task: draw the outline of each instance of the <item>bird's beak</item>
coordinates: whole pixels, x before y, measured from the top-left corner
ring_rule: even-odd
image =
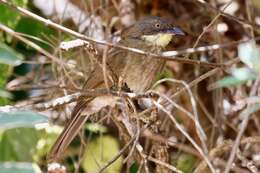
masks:
[[[167,30],[167,33],[174,35],[182,35],[182,36],[186,34],[181,30],[181,29],[177,27],[173,27],[173,28]]]

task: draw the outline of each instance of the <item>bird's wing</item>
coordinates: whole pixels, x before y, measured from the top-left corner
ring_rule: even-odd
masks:
[[[59,160],[64,151],[79,132],[82,127],[88,118],[88,116],[84,115],[82,115],[82,111],[87,107],[87,105],[95,98],[91,97],[82,96],[77,103],[72,112],[71,117],[67,124],[65,125],[64,129],[52,147],[49,153],[48,158],[49,161],[55,161]],[[120,75],[120,71],[121,72],[124,65],[126,53],[124,50],[117,49],[113,49],[109,52],[108,56],[107,63],[109,69],[107,70],[111,70],[114,75]],[[104,78],[102,68],[101,66],[97,64],[96,67],[87,80],[83,89],[89,89],[100,88],[104,87]]]

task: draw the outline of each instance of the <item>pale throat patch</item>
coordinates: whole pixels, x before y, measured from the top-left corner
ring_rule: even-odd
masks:
[[[166,47],[168,45],[172,38],[172,34],[168,34],[158,33],[160,34],[152,35],[146,35],[142,36],[142,39],[148,43],[152,45],[157,46]]]

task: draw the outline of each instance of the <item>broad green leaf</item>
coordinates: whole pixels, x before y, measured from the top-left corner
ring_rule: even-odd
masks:
[[[1,23],[8,26],[9,27],[14,28],[20,19],[21,18],[21,14],[13,9],[3,4],[0,4],[0,9],[1,13],[0,18],[0,23]],[[12,2],[12,4],[22,7],[26,7],[28,0],[8,0]]]
[[[6,45],[2,43],[0,43],[0,64],[5,64],[13,66],[17,66],[21,64],[23,59],[24,59],[23,55],[17,52],[10,47],[9,47]]]
[[[34,128],[16,128],[12,129],[6,130],[2,133],[1,137],[0,146],[0,161],[17,161],[30,162],[34,160],[35,154],[37,150],[37,145],[40,135],[39,137],[39,132]]]
[[[256,79],[257,75],[256,76],[255,72],[248,68],[244,67],[242,68],[236,68],[232,69],[231,73],[232,75],[232,76],[241,81],[245,81],[252,80]]]
[[[32,163],[24,162],[0,162],[0,172],[3,173],[41,173],[41,171],[38,165]]]
[[[0,64],[0,88],[4,88],[6,84],[6,82],[12,73],[13,69],[14,68],[10,66],[5,64]],[[9,96],[13,97],[12,96],[10,93],[6,93],[6,91],[0,89],[0,106],[4,106],[5,105],[10,104]],[[6,96],[8,97],[5,97]]]
[[[40,162],[42,158],[46,155],[62,130],[62,128],[58,126],[51,126],[47,123],[42,123],[44,124],[39,124],[33,128],[15,128],[3,131],[0,131],[0,161],[15,161],[32,162],[30,161]]]
[[[113,158],[119,151],[119,146],[116,140],[110,136],[101,136],[97,138],[96,138],[88,143],[88,146],[84,154],[82,165],[85,171],[88,172],[96,172],[103,166]],[[106,173],[120,173],[120,171],[122,167],[122,157],[120,157],[103,172]]]
[[[7,81],[12,73],[13,69],[13,67],[5,64],[0,64],[0,88],[4,88],[6,84]],[[10,102],[8,98],[9,97],[1,97],[0,95],[0,106],[6,105],[11,103]],[[6,94],[2,94],[2,96],[4,95]]]
[[[20,127],[31,127],[39,123],[48,122],[48,118],[47,117],[35,112],[29,111],[16,111],[7,113],[4,112],[0,112],[0,129],[6,129]]]
[[[10,66],[5,64],[0,64],[0,87],[3,88],[4,88],[6,83],[8,79],[12,73],[13,69],[14,68]]]
[[[0,97],[8,98],[12,98],[12,97],[11,93],[8,92],[4,90],[0,89]]]
[[[242,62],[244,63],[250,68],[260,73],[260,47],[259,47],[252,41],[249,42],[240,44],[238,47],[238,55]]]
[[[45,33],[48,37],[48,34],[53,34],[54,32],[55,31],[48,27],[46,27],[46,25],[38,21],[28,17],[23,17],[19,22],[16,27],[15,29],[18,33],[19,32],[30,35],[39,37],[44,35]]]
[[[189,154],[182,154],[178,157],[177,161],[177,165],[176,167],[181,170],[185,173],[192,173],[192,171],[194,167],[196,161],[195,157]]]
[[[28,38],[43,48],[50,48],[50,47],[49,43],[44,40],[45,37],[50,38],[52,34],[53,36],[55,33],[55,32],[52,28],[48,27],[46,27],[46,25],[38,21],[28,17],[22,17],[15,29],[16,32],[22,33],[30,37]]]
[[[224,87],[237,86],[245,83],[250,80],[253,80],[257,78],[257,76],[254,71],[248,68],[244,67],[245,68],[235,68],[231,70],[232,76],[228,76],[218,81],[210,86],[209,89],[214,89]]]
[[[211,85],[209,88],[210,90],[224,87],[236,86],[240,85],[244,83],[246,83],[246,81],[242,81],[234,77],[230,76],[226,77],[224,77],[224,78]]]

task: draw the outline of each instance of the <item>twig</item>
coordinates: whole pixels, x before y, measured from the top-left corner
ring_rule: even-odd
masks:
[[[62,65],[67,66],[64,62],[60,60],[56,57],[51,54],[43,49],[41,47],[27,39],[23,37],[11,29],[4,25],[0,23],[0,29],[4,31],[14,37],[18,39],[35,49],[49,58],[53,61],[57,63],[57,64],[61,64]]]
[[[150,156],[147,157],[148,160],[160,165],[165,167],[172,171],[179,173],[184,173],[182,171],[171,165],[161,161]]]
[[[127,92],[119,91],[108,90],[103,88],[99,88],[101,89],[94,89],[84,90],[84,92],[77,92],[69,95],[63,96],[47,102],[43,103],[39,103],[34,105],[35,108],[40,110],[44,110],[57,107],[57,106],[61,106],[69,103],[77,101],[79,98],[80,97],[90,97],[107,96],[105,95],[110,96],[110,95],[124,98],[136,99],[141,98],[149,98],[158,97],[158,95],[154,93],[151,93],[139,94]]]
[[[64,32],[86,41],[93,42],[98,43],[96,44],[106,45],[110,47],[114,47],[127,50],[133,52],[144,55],[149,56],[153,58],[157,58],[184,63],[196,65],[201,65],[210,67],[214,68],[217,67],[221,67],[225,66],[224,64],[220,64],[204,62],[200,61],[193,60],[180,58],[170,56],[166,56],[152,53],[140,50],[140,49],[126,47],[121,45],[115,44],[105,41],[98,40],[84,35],[67,28],[52,21],[39,16],[23,8],[16,6],[9,2],[5,0],[0,0],[0,3],[2,3],[18,11],[22,14],[26,16],[28,16],[47,25]],[[179,54],[177,50],[175,55]]]
[[[135,137],[132,137],[130,141],[125,145],[124,146],[117,154],[117,155],[112,158],[108,163],[101,167],[101,169],[96,173],[101,173],[113,163],[121,156],[124,152],[135,140],[137,135],[133,136]]]
[[[217,68],[213,69],[200,76],[188,84],[189,88],[190,88],[196,85],[207,78],[217,73],[221,70],[223,69],[220,68]],[[177,92],[173,94],[170,98],[175,98],[177,97],[187,89],[188,88],[184,87],[182,88]],[[236,63],[241,61],[237,58],[236,58],[232,60],[231,60],[226,63],[227,66],[231,66],[231,65]]]
[[[252,173],[246,169],[241,168],[236,165],[235,165],[230,169],[236,173]],[[213,160],[214,164],[215,165],[219,167],[225,167],[226,165],[226,161],[222,159],[218,158],[217,158]]]
[[[190,97],[190,99],[194,115],[195,118],[193,119],[195,124],[197,133],[201,141],[203,148],[204,152],[206,153],[208,152],[206,143],[205,142],[207,139],[207,137],[203,129],[200,124],[199,119],[197,108],[196,102],[194,97],[188,84],[185,82],[181,80],[171,79],[166,78],[161,80],[160,80],[154,85],[156,85],[162,82],[169,81],[175,83],[182,84],[187,91]],[[170,98],[166,97],[166,98],[170,103],[174,103],[173,102]]]
[[[67,51],[71,49],[77,48],[80,47],[85,47],[87,50],[95,55],[98,55],[98,53],[97,49],[94,48],[93,45],[86,41],[79,39],[75,39],[77,40],[65,41],[61,42],[59,48],[60,46],[60,49]]]
[[[32,106],[39,110],[46,110],[51,108],[55,108],[55,107],[63,105],[76,101],[81,95],[80,91],[70,95],[68,95],[58,98],[55,99],[44,103],[39,103]]]
[[[221,157],[224,153],[228,151],[234,146],[234,142],[230,140],[226,141],[222,142],[224,143],[218,145],[210,151],[209,156],[212,159],[217,157]],[[248,137],[241,140],[240,145],[251,144],[256,144],[260,143],[260,136],[256,136],[252,137]],[[196,171],[195,169],[194,173],[199,173],[204,172],[204,170],[206,167],[205,161],[204,160],[196,167]]]
[[[202,81],[215,74],[221,70],[223,69],[220,68],[217,68],[213,69],[200,76],[194,80],[192,81],[188,84],[189,88],[191,88],[195,86]],[[177,97],[181,94],[186,91],[187,88],[186,87],[182,87],[180,90],[173,94],[170,98],[173,99]],[[227,65],[231,65],[240,61],[237,57],[236,59],[234,59],[228,62]],[[169,103],[165,100],[160,103],[164,105],[167,106],[171,103]],[[152,107],[146,110],[146,112],[148,112],[154,109],[155,107],[156,109],[156,106],[152,106]]]
[[[215,11],[219,13],[223,16],[230,19],[235,21],[243,25],[247,25],[252,27],[255,31],[260,32],[260,26],[250,21],[244,20],[246,19],[239,18],[235,16],[233,16],[229,14],[224,12],[224,10],[220,10],[214,7],[207,2],[203,1],[203,3],[201,0],[197,0],[195,1],[201,4],[202,4],[208,8],[210,8],[210,9]]]
[[[155,101],[153,101],[154,105],[167,114],[168,116],[175,125],[178,130],[185,136],[198,151],[202,156],[208,165],[212,173],[216,173],[216,172],[213,166],[208,157],[198,145],[191,137],[183,128],[173,116],[169,111],[164,108],[161,104]]]
[[[218,13],[210,23],[206,26],[202,32],[198,37],[195,42],[193,46],[193,48],[197,47],[197,46],[199,42],[203,36],[215,22],[221,15],[221,13]],[[223,11],[231,4],[233,0],[231,0],[227,3],[226,4],[224,8]],[[187,57],[190,55],[185,56]]]
[[[107,89],[109,89],[109,85],[108,81],[109,79],[108,80],[109,75],[108,77],[107,64],[106,66],[107,62],[107,57],[108,51],[108,47],[106,46],[103,53],[102,60],[102,64],[101,64],[102,66],[102,70],[104,82]],[[117,81],[113,81],[113,78],[112,81],[114,83]]]
[[[169,138],[166,138],[158,134],[155,134],[147,130],[142,134],[145,137],[154,141],[162,143],[180,150],[193,155],[200,159],[203,159],[199,152],[194,149],[191,147],[185,144],[180,144],[174,141]]]
[[[249,161],[245,156],[243,156],[240,150],[238,150],[237,155],[238,159],[240,159],[242,163],[242,166],[244,166],[248,168],[252,173],[258,173],[260,172],[256,166],[254,165],[253,161]]]
[[[137,123],[136,134],[136,138],[134,142],[133,146],[130,150],[130,151],[128,155],[124,160],[123,163],[125,163],[130,157],[134,152],[135,149],[137,144],[138,144],[141,131],[140,128],[140,121],[141,120],[137,119]],[[133,113],[136,118],[138,116],[137,113],[136,107],[133,102],[132,100],[128,99],[127,100],[131,106],[134,111]],[[145,129],[147,128],[147,125],[146,125],[142,128]]]
[[[247,126],[250,116],[250,115],[254,113],[260,109],[260,104],[256,104],[251,106],[250,106],[241,113],[240,116],[241,118],[242,116],[243,120],[241,123],[241,126],[238,134],[235,141],[234,145],[233,145],[231,153],[228,160],[227,165],[225,169],[224,173],[229,173],[230,170],[238,148],[240,143],[240,141]]]

